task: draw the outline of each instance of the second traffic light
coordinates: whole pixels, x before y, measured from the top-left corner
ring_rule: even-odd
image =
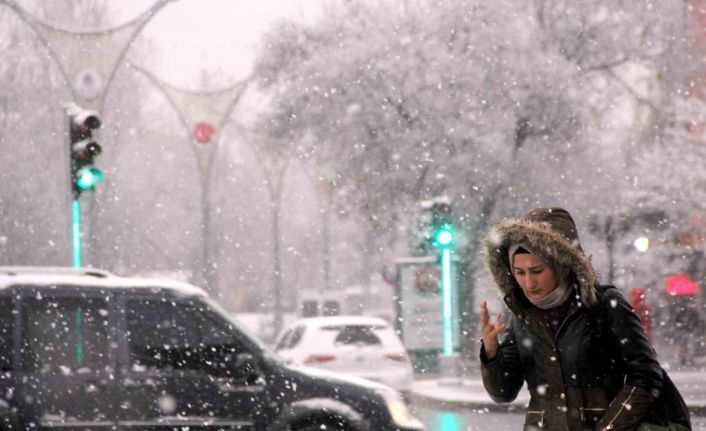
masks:
[[[434,226],[434,230],[432,239],[434,247],[441,249],[448,249],[452,248],[455,244],[455,231],[453,225],[449,224],[445,224],[438,226]]]
[[[452,209],[450,203],[444,199],[440,199],[432,204],[430,209],[431,213],[431,242],[434,248],[441,249],[450,249],[455,246],[456,238],[456,234],[453,221]]]
[[[102,122],[97,112],[82,109],[75,105],[71,105],[68,110],[71,178],[73,198],[77,200],[83,191],[92,190],[97,183],[104,180],[104,175],[102,171],[94,166],[95,160],[102,150],[101,146],[94,139],[93,132],[102,126]]]

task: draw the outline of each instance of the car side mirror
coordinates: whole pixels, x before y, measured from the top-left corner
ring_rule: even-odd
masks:
[[[235,379],[243,381],[249,384],[255,383],[261,375],[261,371],[257,361],[250,353],[240,353],[235,356],[233,363],[232,374]]]

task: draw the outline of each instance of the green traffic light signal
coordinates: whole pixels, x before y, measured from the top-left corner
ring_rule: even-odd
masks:
[[[102,171],[97,168],[93,167],[83,167],[77,174],[76,185],[81,191],[90,190],[94,188],[96,184],[104,180],[104,175]]]
[[[455,234],[453,226],[446,224],[436,229],[433,236],[433,245],[437,248],[448,249],[454,246],[455,240]]]

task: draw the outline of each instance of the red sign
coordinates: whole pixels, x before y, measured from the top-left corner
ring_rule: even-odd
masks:
[[[195,142],[203,144],[210,143],[212,139],[215,132],[215,128],[209,123],[205,122],[199,122],[194,126],[193,135]]]
[[[699,287],[697,283],[692,280],[687,276],[682,274],[678,274],[676,275],[672,275],[667,277],[666,284],[666,289],[668,294],[673,296],[676,295],[694,295],[698,293]]]
[[[424,266],[416,270],[416,281],[415,285],[416,289],[419,293],[438,293],[440,289],[440,271],[438,266]]]

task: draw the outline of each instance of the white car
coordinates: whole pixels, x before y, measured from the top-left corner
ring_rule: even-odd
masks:
[[[373,317],[353,316],[332,316],[307,318],[296,321],[283,330],[275,345],[276,352],[290,364],[311,366],[327,370],[345,373],[382,383],[404,393],[409,390],[414,378],[413,368],[403,345],[392,326],[383,319]]]

